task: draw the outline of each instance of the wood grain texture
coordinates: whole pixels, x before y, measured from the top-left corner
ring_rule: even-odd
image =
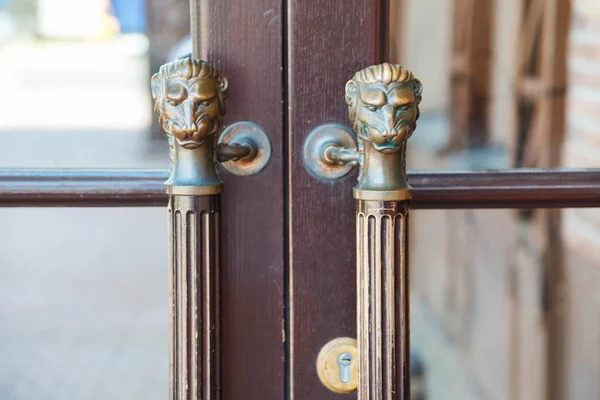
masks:
[[[201,15],[195,15],[200,44],[200,55],[218,68],[229,79],[229,95],[224,123],[229,124],[239,121],[251,121],[263,127],[270,137],[273,149],[271,162],[262,173],[253,177],[235,177],[221,169],[221,176],[226,185],[222,198],[222,255],[221,262],[222,318],[222,399],[283,399],[284,387],[284,337],[282,329],[284,314],[284,206],[282,147],[283,94],[282,79],[282,2],[278,0],[198,0],[199,4],[191,10]]]
[[[321,384],[317,376],[315,364],[319,350],[330,340],[337,337],[356,337],[355,234],[355,206],[351,191],[357,179],[355,173],[340,181],[326,182],[317,180],[304,169],[302,158],[302,145],[310,131],[321,124],[334,122],[348,125],[348,114],[344,96],[344,86],[354,73],[379,61],[379,0],[334,0],[325,2],[305,1],[288,1],[288,8],[289,122],[288,131],[289,137],[290,289],[290,387],[292,399],[340,399],[349,397],[332,393]]]

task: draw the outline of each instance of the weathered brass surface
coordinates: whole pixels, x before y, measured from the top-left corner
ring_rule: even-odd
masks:
[[[354,196],[357,200],[357,322],[359,361],[359,377],[358,400],[370,400],[389,398],[408,400],[410,396],[410,353],[408,246],[408,201],[412,196],[412,190],[407,181],[406,170],[406,147],[408,139],[416,128],[423,85],[410,72],[399,65],[384,64],[372,66],[356,73],[346,86],[346,100],[349,108],[350,120],[359,139],[360,163],[359,183],[354,189]]]
[[[314,129],[309,135],[305,141],[303,151],[304,163],[309,172],[315,177],[328,180],[338,179],[349,173],[358,163],[358,148],[355,136],[348,128],[338,124],[324,124]]]
[[[260,172],[265,168],[269,161],[271,156],[271,145],[268,137],[262,128],[256,124],[249,122],[238,122],[226,128],[220,136],[217,151],[217,158],[228,171],[239,176],[249,176],[254,175]]]
[[[357,343],[356,339],[343,337],[334,339],[326,344],[319,353],[316,366],[319,378],[324,385],[333,392],[345,394],[355,392],[358,386],[358,354]]]
[[[358,400],[397,399],[410,400],[409,307],[408,240],[408,201],[379,201],[357,200],[357,318],[359,377]]]
[[[354,197],[358,199],[371,200],[403,200],[411,198],[411,190],[406,178],[406,144],[416,127],[416,122],[419,116],[419,104],[421,100],[422,86],[410,71],[398,65],[385,63],[369,67],[356,73],[352,79],[346,84],[345,93],[349,111],[350,121],[359,139],[360,165],[359,183],[354,189]]]
[[[354,198],[366,200],[406,200],[411,198],[412,194],[406,175],[406,149],[407,141],[416,128],[422,91],[422,84],[410,71],[398,65],[386,63],[372,66],[358,72],[346,83],[345,96],[349,111],[349,118],[358,139],[358,147],[352,137],[345,133],[345,128],[335,124],[322,125],[309,134],[304,146],[304,159],[307,169],[315,176],[325,179],[337,179],[348,173],[354,165],[359,165],[358,183],[354,189]]]
[[[152,94],[155,101],[155,110],[159,117],[159,122],[168,135],[172,163],[171,174],[165,185],[168,194],[193,195],[214,195],[222,192],[223,185],[216,168],[217,160],[225,162],[225,167],[232,173],[245,176],[258,173],[269,161],[271,152],[270,143],[265,132],[255,124],[247,123],[237,123],[228,128],[227,135],[220,140],[217,148],[217,137],[222,125],[222,119],[225,112],[225,100],[228,95],[228,80],[215,67],[203,61],[186,57],[164,65],[160,69],[152,78]]]
[[[220,129],[225,111],[225,100],[228,94],[228,81],[216,68],[203,61],[186,57],[164,65],[160,69],[151,79],[152,93],[155,103],[155,110],[159,116],[159,122],[168,135],[172,162],[171,175],[165,184],[168,194],[197,195],[219,194],[224,185],[218,176],[215,165],[215,152],[216,136]]]
[[[219,277],[218,254],[219,196],[189,196],[178,195],[169,197],[169,247],[170,337],[170,399],[177,400],[191,399],[210,400],[220,398],[220,352],[219,339],[220,335],[219,312]]]

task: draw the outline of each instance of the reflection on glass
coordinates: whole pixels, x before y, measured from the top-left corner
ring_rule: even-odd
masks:
[[[167,246],[164,236],[165,217],[163,208],[127,209],[5,209],[0,210],[0,302],[0,398],[8,400],[60,399],[121,400],[141,399],[160,400],[168,398],[168,317]]]
[[[0,395],[0,399],[124,399],[165,399],[168,393],[168,302],[164,211],[159,209],[0,209]],[[180,8],[155,0],[0,0],[0,167],[54,168],[133,167],[164,168],[169,164],[167,146],[162,136],[158,140],[150,133],[152,110],[149,88],[150,58],[158,64],[185,35],[169,26],[170,11],[181,12]],[[153,9],[166,9],[149,22],[146,16],[146,5]],[[184,15],[173,20],[190,20]]]
[[[414,211],[411,231],[413,287],[413,343],[430,377],[428,397],[449,399],[482,398],[539,399],[572,399],[597,398],[600,393],[600,361],[591,355],[600,353],[600,327],[596,319],[600,310],[598,261],[600,257],[600,212],[596,209],[564,210],[472,210]],[[413,169],[470,170],[508,168],[599,167],[600,154],[600,5],[596,1],[493,0],[390,0],[390,60],[409,67],[423,82],[424,90],[417,136],[412,139],[409,164]]]
[[[132,130],[147,129],[150,119],[147,109],[147,57],[148,43],[143,31],[120,34],[120,23],[105,0],[67,1],[41,0],[34,3],[10,6],[0,11],[6,27],[0,42],[0,78],[4,87],[11,96],[2,96],[0,106],[4,114],[0,126],[3,132],[14,130]],[[136,18],[145,22],[143,13]]]
[[[556,1],[428,0],[391,0],[389,58],[414,70],[423,81],[424,89],[420,130],[429,134],[414,136],[412,168],[469,170],[505,168],[595,167],[599,146],[595,137],[600,130],[600,120],[597,106],[600,89],[597,68],[600,44],[597,26],[598,8],[585,2],[575,5],[565,0]]]
[[[189,5],[184,2],[169,4],[156,0],[0,0],[0,81],[4,95],[0,97],[0,167],[166,167],[169,159],[161,156],[166,145],[162,133],[154,121],[148,76],[168,58],[189,53]]]

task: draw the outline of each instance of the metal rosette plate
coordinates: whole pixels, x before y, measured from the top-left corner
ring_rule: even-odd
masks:
[[[257,174],[263,170],[268,163],[271,157],[271,143],[264,129],[258,125],[250,122],[238,122],[227,127],[220,136],[219,143],[225,143],[231,145],[250,146],[253,150],[248,156],[235,160],[226,161],[221,163],[224,168],[233,174],[239,176],[251,176]]]
[[[318,178],[328,180],[332,180],[340,178],[351,172],[355,165],[348,163],[334,163],[329,161],[324,158],[324,149],[330,146],[337,146],[350,149],[358,149],[355,135],[344,126],[337,124],[325,124],[319,126],[310,132],[305,142],[303,152],[303,157],[305,166],[312,175]]]

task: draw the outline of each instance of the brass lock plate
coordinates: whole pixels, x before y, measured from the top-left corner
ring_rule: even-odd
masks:
[[[357,341],[352,338],[343,337],[334,339],[325,345],[321,350],[317,359],[317,371],[319,378],[324,385],[333,392],[345,394],[351,393],[356,391],[358,386],[358,356]]]

